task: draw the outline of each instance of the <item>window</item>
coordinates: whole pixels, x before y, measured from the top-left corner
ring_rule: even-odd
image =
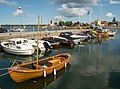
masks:
[[[15,42],[18,44],[19,44],[23,43],[20,41]]]

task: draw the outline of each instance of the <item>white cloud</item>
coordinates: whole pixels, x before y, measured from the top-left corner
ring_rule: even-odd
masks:
[[[59,14],[64,16],[68,18],[73,17],[77,17],[83,15],[84,15],[88,12],[89,8],[87,7],[79,7],[81,8],[77,7],[70,7],[66,4],[63,4],[60,9],[59,7],[58,10]]]
[[[56,16],[53,18],[56,20],[61,20],[65,18],[64,16],[60,15]]]
[[[18,3],[13,0],[0,0],[0,3],[3,4],[11,6],[16,6]]]
[[[111,13],[107,13],[106,16],[109,17],[114,17],[116,16]]]
[[[48,0],[51,1],[59,5],[66,4],[72,4],[70,5],[76,4],[80,6],[81,4],[82,6],[85,5],[95,4],[100,0]]]
[[[91,8],[88,8],[89,6],[98,4],[99,0],[47,0],[50,1],[55,4],[59,6],[58,10],[59,14],[63,16],[68,18],[72,17],[76,17],[87,14],[89,10],[87,10]]]
[[[23,14],[23,9],[22,11],[20,6],[13,14],[14,16],[18,16],[22,14]]]
[[[110,4],[120,4],[120,0],[110,0]]]

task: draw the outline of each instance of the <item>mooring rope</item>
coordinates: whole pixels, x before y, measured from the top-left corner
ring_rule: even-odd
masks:
[[[15,59],[11,66],[12,68],[14,64],[15,64],[16,60]]]
[[[10,72],[6,72],[6,73],[0,75],[0,77],[1,77],[8,74]]]
[[[10,72],[8,72],[1,74],[0,77],[1,77],[8,74]],[[10,68],[12,67],[13,67],[14,63],[15,65],[16,60],[15,59]],[[0,70],[5,70],[10,69],[8,68],[1,68]]]
[[[10,69],[8,68],[1,68],[0,71]]]

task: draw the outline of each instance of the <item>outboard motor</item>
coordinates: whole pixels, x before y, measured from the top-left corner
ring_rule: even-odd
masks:
[[[45,54],[49,49],[51,52],[51,46],[46,42],[43,43],[43,44],[46,50],[45,49]]]

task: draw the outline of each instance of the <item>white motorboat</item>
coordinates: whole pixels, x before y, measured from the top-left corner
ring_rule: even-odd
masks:
[[[89,37],[87,36],[77,35],[71,32],[61,32],[59,36],[62,37],[66,38],[70,40],[72,40],[76,43],[74,44],[80,44],[82,40],[86,40],[85,39]]]
[[[107,32],[109,36],[115,36],[117,32],[117,30],[115,31],[111,31],[108,29],[104,29],[103,32]]]
[[[16,38],[12,39],[7,40],[9,41],[1,42],[1,45],[4,51],[8,53],[19,55],[32,55],[33,54],[35,50],[32,45],[28,43],[28,41],[23,38]]]
[[[48,41],[40,40],[38,42],[38,47],[43,54],[46,50],[46,48],[52,49],[51,48],[53,47],[51,45]],[[28,40],[28,42],[30,45],[31,43],[33,47],[37,47],[37,40]]]
[[[71,38],[76,39],[80,39],[80,41],[82,41],[88,38],[88,36],[82,35],[78,35],[74,34],[70,36]]]

